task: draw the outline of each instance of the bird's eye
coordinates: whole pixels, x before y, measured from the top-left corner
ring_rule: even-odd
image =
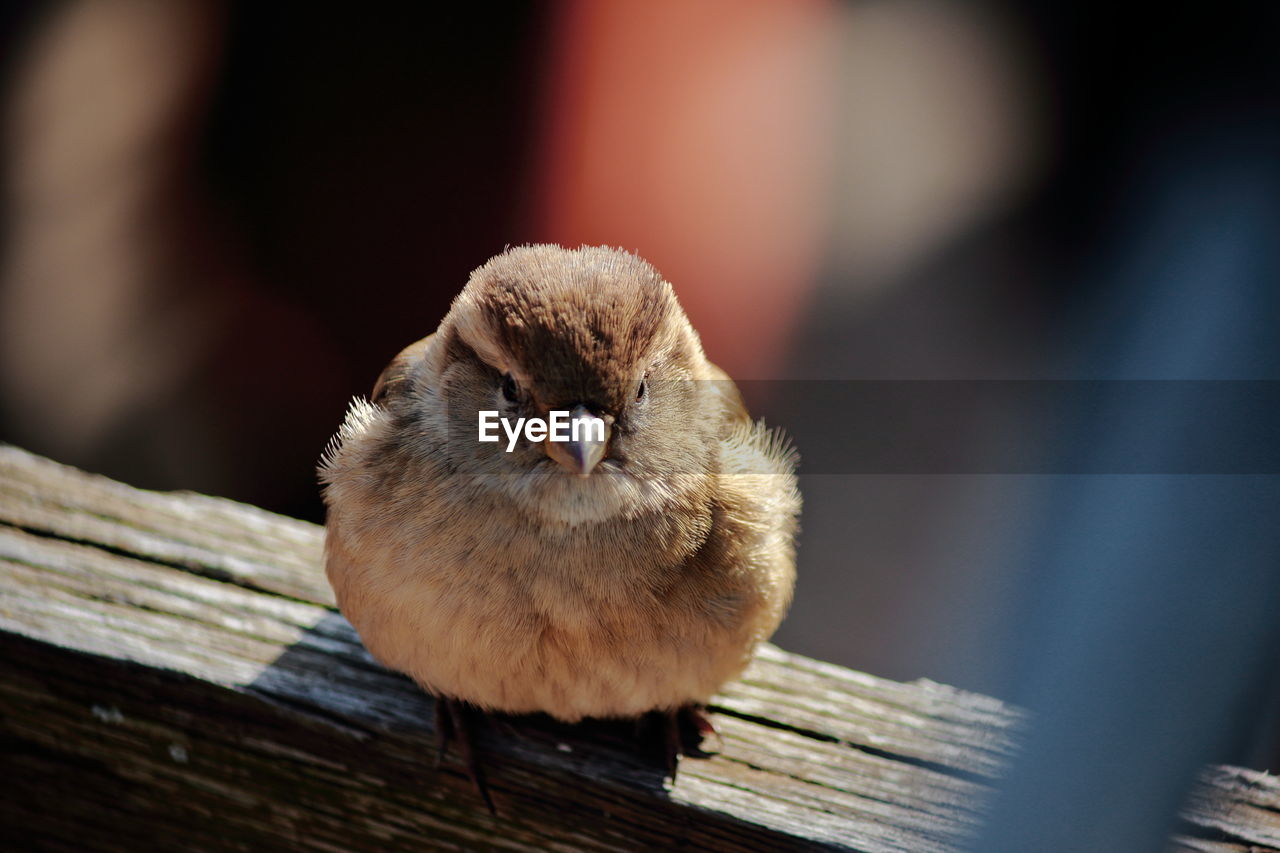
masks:
[[[519,391],[517,384],[511,374],[508,373],[503,376],[501,388],[502,394],[505,400],[513,403],[518,401]]]
[[[636,396],[636,401],[642,401],[645,397],[647,393],[647,377],[640,381],[637,389]]]

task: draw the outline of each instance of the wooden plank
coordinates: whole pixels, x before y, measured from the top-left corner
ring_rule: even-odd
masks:
[[[1230,842],[1215,841],[1176,835],[1170,848],[1170,853],[1267,853],[1274,848]]]
[[[5,724],[12,736],[52,752],[73,744],[75,760],[111,766],[116,774],[161,790],[184,789],[208,818],[210,838],[224,829],[237,804],[255,804],[240,830],[248,836],[282,831],[258,815],[273,795],[304,796],[302,812],[334,810],[333,798],[350,791],[346,780],[364,767],[376,769],[377,779],[359,794],[370,799],[390,788],[406,787],[405,797],[388,801],[385,819],[416,834],[458,825],[463,847],[505,826],[484,813],[456,765],[436,779],[430,771],[433,738],[431,705],[414,685],[373,663],[344,619],[320,606],[272,596],[82,545],[0,528],[0,566],[6,583],[0,601],[0,625],[5,631]],[[578,833],[597,833],[607,812],[619,834],[605,846],[674,844],[673,826],[702,846],[739,849],[807,842],[845,843],[866,850],[944,850],[972,820],[973,783],[791,732],[721,715],[725,752],[709,760],[685,761],[675,787],[664,787],[661,769],[627,746],[630,726],[600,726],[582,736],[546,722],[523,727],[524,735],[488,732],[481,745],[493,766],[490,782],[504,819],[529,824],[523,843],[536,848],[549,836],[582,847]],[[282,751],[318,781],[305,790],[268,765]],[[210,764],[196,764],[196,754],[212,756]],[[111,685],[131,682],[124,696]],[[197,815],[185,815],[183,824],[198,825]],[[188,760],[171,760],[175,745]],[[154,809],[174,807],[169,796]],[[431,815],[431,828],[416,818]]]
[[[988,781],[1009,758],[1020,715],[998,701],[928,682],[895,683],[765,647],[741,681],[728,687],[714,706],[723,746],[713,757],[683,759],[674,786],[636,746],[631,724],[598,722],[573,728],[535,717],[483,729],[480,740],[500,818],[485,812],[452,756],[434,771],[432,705],[416,686],[374,662],[333,606],[320,566],[320,528],[202,495],[147,493],[0,446],[0,698],[7,765],[23,783],[4,802],[6,827],[20,827],[43,846],[76,850],[90,836],[99,849],[136,849],[160,838],[182,839],[184,846],[235,849],[455,848],[538,849],[841,849],[875,851],[944,851],[960,847],[977,826]],[[1278,849],[1274,823],[1280,791],[1250,771],[1215,767],[1189,806],[1182,850]]]
[[[1210,834],[1254,846],[1249,849],[1280,849],[1280,777],[1234,767],[1216,766],[1205,769],[1201,775],[1200,785],[1191,795],[1183,813],[1185,820]]]
[[[191,493],[158,493],[137,489],[29,454],[15,447],[0,445],[0,499],[4,523],[72,540],[88,542],[247,587],[332,606],[335,600],[320,567],[323,533],[319,527],[228,500]]]

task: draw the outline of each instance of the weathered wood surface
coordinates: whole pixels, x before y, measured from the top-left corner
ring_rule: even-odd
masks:
[[[683,759],[674,785],[635,745],[632,726],[600,723],[571,728],[534,718],[484,730],[479,737],[500,817],[485,812],[454,758],[433,770],[433,714],[429,700],[410,681],[377,665],[336,611],[320,566],[321,528],[200,494],[150,494],[0,445],[0,707],[6,784],[1,846],[52,849],[568,849],[839,849],[925,853],[959,848],[976,827],[990,782],[1011,755],[1020,715],[995,700],[929,682],[895,683],[765,647],[742,680],[728,687],[713,708],[724,743],[713,757]],[[1209,770],[1186,810],[1177,850],[1216,853],[1280,849],[1280,785],[1275,777],[1223,766]]]

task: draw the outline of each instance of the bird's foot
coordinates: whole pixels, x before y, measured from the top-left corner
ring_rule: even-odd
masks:
[[[668,775],[674,782],[677,772],[678,758],[682,755],[694,757],[706,757],[711,754],[703,750],[701,745],[705,736],[714,735],[719,739],[719,734],[707,715],[705,707],[699,704],[689,704],[675,709],[652,712],[650,718],[656,725],[656,746]]]
[[[472,739],[469,717],[483,716],[483,712],[463,702],[438,695],[435,699],[436,754],[435,765],[438,769],[447,751],[450,739],[455,740],[467,774],[478,794],[492,815],[498,814],[488,790]]]

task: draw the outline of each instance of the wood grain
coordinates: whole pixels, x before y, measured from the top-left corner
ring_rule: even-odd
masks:
[[[1021,714],[993,699],[926,681],[900,684],[765,647],[742,679],[727,688],[712,709],[722,740],[713,756],[683,759],[674,785],[638,744],[633,723],[596,722],[570,728],[543,718],[515,718],[483,727],[479,736],[499,817],[484,810],[453,754],[435,770],[432,703],[411,682],[375,663],[337,612],[320,567],[322,530],[315,526],[205,495],[147,493],[0,445],[0,714],[9,791],[3,797],[5,846],[71,850],[206,849],[502,849],[619,850],[638,849],[944,851],[959,849],[978,825],[991,781],[1012,755]],[[1280,849],[1280,786],[1262,773],[1212,767],[1188,805],[1176,850],[1218,853]]]

